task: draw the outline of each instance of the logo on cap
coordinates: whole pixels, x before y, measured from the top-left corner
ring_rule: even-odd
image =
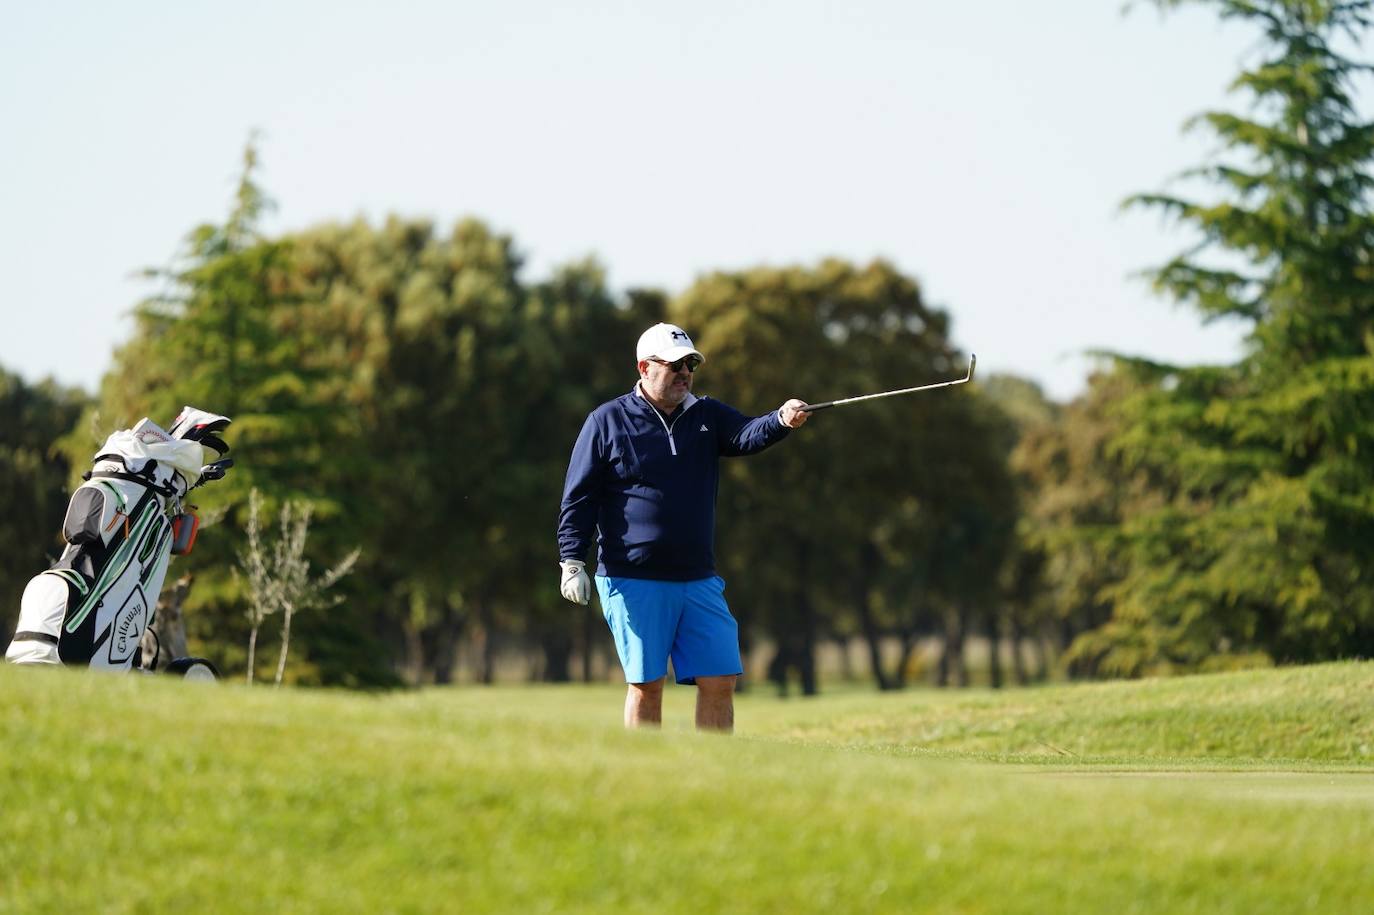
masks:
[[[649,328],[640,336],[636,348],[636,359],[640,361],[659,357],[671,363],[686,355],[693,355],[699,360],[705,359],[694,348],[690,335],[681,327],[671,324],[661,322]]]

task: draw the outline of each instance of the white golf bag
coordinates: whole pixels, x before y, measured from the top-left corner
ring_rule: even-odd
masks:
[[[199,519],[183,509],[182,500],[193,487],[222,477],[233,462],[220,459],[228,449],[218,435],[232,420],[186,405],[167,432],[146,418],[130,429],[113,433],[95,456],[93,467],[71,498],[62,527],[67,546],[54,566],[31,579],[23,595],[17,629],[5,658],[17,664],[60,664],[123,671],[135,666],[153,669],[140,655],[140,643],[153,621],[171,555],[190,553]],[[191,677],[214,676],[213,666],[201,659],[178,659],[168,668]]]

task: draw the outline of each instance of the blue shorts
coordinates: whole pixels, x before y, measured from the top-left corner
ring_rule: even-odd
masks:
[[[613,635],[627,683],[649,683],[665,676],[670,655],[678,684],[693,684],[698,676],[730,676],[742,674],[737,625],[723,597],[725,583],[719,576],[683,582],[597,576],[595,580],[604,616]]]

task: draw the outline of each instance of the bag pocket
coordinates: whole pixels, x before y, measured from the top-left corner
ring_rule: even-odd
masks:
[[[73,495],[69,503],[63,525],[63,535],[66,542],[73,544],[100,542],[105,512],[106,495],[97,487],[81,487]]]
[[[176,515],[172,518],[173,536],[171,551],[172,555],[186,555],[192,552],[197,535],[199,519],[194,513],[184,512]]]

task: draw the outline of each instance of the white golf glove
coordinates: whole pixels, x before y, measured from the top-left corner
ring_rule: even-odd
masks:
[[[569,560],[560,562],[562,572],[560,591],[563,597],[572,602],[585,605],[590,601],[592,589],[590,580],[585,571],[585,565],[583,561]]]

